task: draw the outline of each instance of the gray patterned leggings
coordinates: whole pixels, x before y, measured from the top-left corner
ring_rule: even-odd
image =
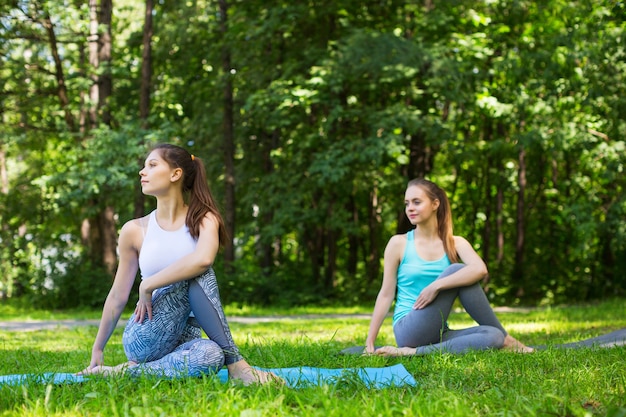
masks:
[[[228,365],[243,359],[233,339],[222,308],[216,278],[211,267],[201,276],[164,287],[155,291],[152,298],[153,318],[142,323],[136,323],[134,314],[130,317],[123,334],[123,345],[127,358],[139,365],[129,368],[126,372],[136,375],[144,373],[167,377],[173,377],[185,375],[194,376],[217,372],[224,364]],[[202,338],[201,328],[208,335],[209,339]],[[189,317],[192,310],[195,317]]]
[[[501,348],[507,333],[495,315],[479,282],[469,286],[450,289],[440,292],[434,301],[424,308],[419,310],[413,310],[397,322],[393,329],[398,347],[416,347],[416,356],[436,352],[462,353],[471,349],[478,350],[493,348]],[[467,312],[480,326],[459,330],[450,330],[446,324],[454,301],[457,296]],[[466,265],[457,263],[451,265],[442,272],[438,279],[452,274]]]

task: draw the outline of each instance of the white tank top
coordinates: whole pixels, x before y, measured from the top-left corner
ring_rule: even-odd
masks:
[[[145,232],[143,241],[139,256],[139,265],[142,279],[150,277],[186,255],[194,251],[196,247],[197,241],[190,234],[186,225],[175,231],[167,231],[162,229],[158,224],[156,220],[156,211],[152,211],[149,216],[148,226]]]

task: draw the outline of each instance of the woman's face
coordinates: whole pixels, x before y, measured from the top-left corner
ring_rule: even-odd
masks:
[[[175,181],[179,179],[182,171],[178,168],[173,168],[163,159],[158,151],[154,149],[148,156],[145,161],[144,166],[139,172],[142,190],[143,194],[156,196],[162,194],[169,189]]]
[[[428,221],[435,215],[436,219],[436,212],[439,205],[439,200],[432,200],[420,186],[409,186],[405,193],[405,212],[411,224],[416,225]]]

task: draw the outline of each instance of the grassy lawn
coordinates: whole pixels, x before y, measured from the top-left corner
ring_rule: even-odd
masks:
[[[476,416],[626,416],[626,348],[598,349],[549,349],[531,354],[518,354],[504,351],[471,353],[464,355],[437,354],[424,357],[394,358],[338,356],[337,352],[343,348],[364,342],[369,322],[360,318],[292,318],[285,320],[252,324],[231,323],[233,334],[243,353],[252,364],[263,367],[283,367],[306,366],[329,368],[379,367],[402,363],[417,380],[419,386],[411,388],[368,389],[357,381],[346,381],[336,385],[296,389],[276,386],[242,387],[210,377],[169,381],[130,377],[93,378],[82,384],[58,385],[0,386],[0,416],[192,416],[199,415],[242,416]],[[626,300],[612,300],[597,304],[497,313],[510,333],[529,344],[554,344],[574,341],[626,327]],[[96,327],[87,327],[26,332],[0,332],[0,375],[20,373],[76,372],[88,364]],[[29,311],[17,306],[0,306],[0,320],[98,318],[99,312],[55,312]],[[306,314],[369,313],[367,308],[334,309],[326,308],[281,310],[229,307],[226,313],[231,316],[253,316]],[[106,358],[108,365],[125,361],[121,343],[121,329],[117,329],[107,348]],[[450,321],[451,327],[458,328],[473,324],[464,313],[454,313]],[[389,318],[381,332],[378,343],[394,343]]]

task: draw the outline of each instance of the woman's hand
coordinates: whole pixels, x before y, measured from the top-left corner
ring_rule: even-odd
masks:
[[[435,300],[440,290],[434,286],[434,282],[423,289],[413,305],[413,309],[421,309],[425,307]]]
[[[115,366],[109,366],[101,365],[95,366],[91,368],[87,368],[77,374],[81,376],[88,375],[100,374],[106,376],[121,374],[128,368],[138,364],[135,362],[129,361]]]
[[[139,299],[135,311],[135,322],[141,323],[147,318],[152,321],[152,291],[147,288],[146,280],[142,280],[139,287]]]
[[[383,346],[376,350],[374,354],[382,356],[408,356],[415,355],[417,349],[408,347],[403,347],[399,348],[394,346]]]
[[[92,350],[92,356],[89,366],[84,369],[75,375],[85,375],[93,373],[95,368],[98,368],[102,366],[104,362],[104,355],[102,350]]]

